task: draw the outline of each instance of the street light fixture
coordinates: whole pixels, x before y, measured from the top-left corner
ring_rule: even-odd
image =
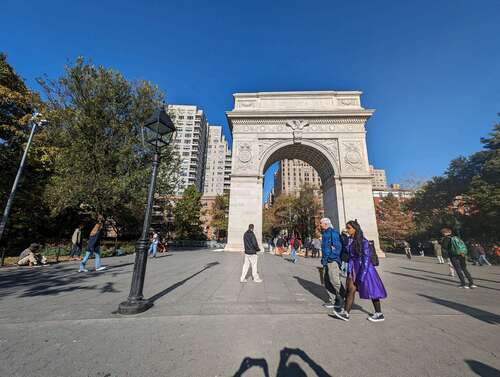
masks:
[[[31,119],[32,126],[29,138],[20,163],[5,209],[0,224],[0,240],[1,240],[5,229],[12,205],[14,199],[17,191],[18,184],[24,168],[27,156],[36,128],[48,124],[47,120],[43,119],[41,113],[34,113]],[[4,253],[2,255],[1,265],[3,265]]]
[[[131,286],[130,293],[127,300],[119,304],[118,312],[121,314],[135,314],[143,312],[149,309],[154,303],[143,298],[143,290],[147,260],[148,235],[151,221],[151,216],[153,203],[161,149],[169,144],[176,130],[175,126],[170,118],[163,108],[159,108],[155,112],[145,123],[143,127],[145,134],[145,141],[152,145],[154,149],[151,178],[148,193],[148,197],[143,226],[142,234],[136,245],[136,254]]]

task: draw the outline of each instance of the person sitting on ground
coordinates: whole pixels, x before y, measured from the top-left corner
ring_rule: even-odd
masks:
[[[23,251],[20,255],[18,263],[19,266],[23,266],[27,265],[31,267],[36,266],[45,265],[47,262],[45,257],[39,254],[39,250],[40,246],[36,243],[32,243],[28,248]]]

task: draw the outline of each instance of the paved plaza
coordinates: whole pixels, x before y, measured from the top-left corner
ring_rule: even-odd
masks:
[[[370,301],[357,300],[349,323],[330,317],[322,305],[327,295],[319,284],[318,259],[302,259],[295,265],[278,256],[264,254],[259,256],[260,273],[264,283],[239,283],[243,258],[242,254],[217,251],[177,251],[148,262],[145,295],[155,301],[153,308],[139,315],[125,317],[116,313],[117,305],[128,296],[134,256],[103,259],[110,269],[101,273],[78,273],[76,262],[31,269],[7,268],[0,270],[0,376],[318,376],[500,376],[499,342],[500,336],[500,267],[470,267],[479,289],[473,290],[458,289],[456,280],[447,276],[447,267],[428,257],[415,257],[411,262],[400,256],[390,256],[382,261],[379,271],[390,296],[381,304],[387,319],[381,323],[371,323],[365,319],[372,308]]]

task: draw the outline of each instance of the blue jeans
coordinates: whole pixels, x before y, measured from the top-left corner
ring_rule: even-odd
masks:
[[[290,254],[293,261],[296,262],[298,258],[297,259],[296,250],[295,248],[291,248],[291,252]]]
[[[485,265],[483,264],[491,265],[491,263],[487,260],[485,255],[483,254],[482,253],[479,257],[478,261],[480,265]]]
[[[152,243],[151,244],[149,248],[148,254],[151,254],[152,252],[153,257],[155,257],[157,252],[158,244],[154,242]]]
[[[100,248],[98,247],[93,250],[94,251],[87,250],[85,256],[81,262],[80,265],[80,270],[83,270],[88,260],[92,254],[95,254],[95,269],[101,268],[99,267],[101,266],[100,259]]]

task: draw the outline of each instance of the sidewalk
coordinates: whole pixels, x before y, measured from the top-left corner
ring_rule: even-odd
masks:
[[[410,261],[398,255],[381,260],[380,272],[390,297],[382,303],[387,321],[375,324],[366,320],[372,302],[358,299],[349,323],[333,319],[321,305],[326,298],[317,271],[318,259],[302,259],[295,265],[277,256],[266,254],[259,256],[260,273],[264,283],[239,283],[243,255],[206,250],[174,252],[170,255],[148,261],[145,296],[155,299],[153,308],[137,316],[124,317],[116,313],[117,305],[128,296],[134,256],[104,259],[110,268],[102,273],[79,274],[77,262],[34,269],[12,269],[0,271],[0,376],[234,376],[264,376],[266,369],[270,376],[300,375],[315,376],[458,376],[497,375],[500,368],[498,345],[500,317],[500,267],[470,267],[479,289],[469,291],[458,289],[456,281],[446,275],[448,268],[427,257],[416,257]]]

